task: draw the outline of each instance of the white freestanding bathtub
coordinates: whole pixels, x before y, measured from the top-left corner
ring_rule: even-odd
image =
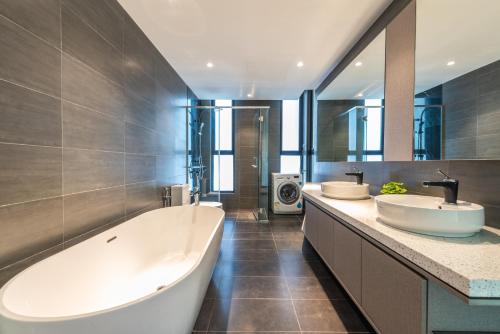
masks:
[[[143,214],[46,259],[28,268],[9,281],[0,291],[0,334],[150,334],[182,334],[191,332],[211,277],[219,252],[223,230],[224,212],[218,208],[183,206],[156,210]]]

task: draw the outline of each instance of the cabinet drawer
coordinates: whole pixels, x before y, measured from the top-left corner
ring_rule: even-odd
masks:
[[[334,228],[335,220],[326,214],[321,212],[319,216],[318,233],[318,245],[317,249],[324,261],[333,269],[333,256],[334,232]]]
[[[343,284],[353,298],[359,303],[361,303],[361,269],[362,263],[361,256],[362,238],[338,222],[335,222],[334,229],[333,254],[333,270],[337,277]]]
[[[319,216],[321,213],[321,211],[309,202],[306,202],[305,222],[304,227],[304,233],[309,242],[316,248],[318,247],[318,226]]]
[[[362,246],[362,307],[381,333],[388,334],[421,334],[425,332],[426,315],[426,280],[416,273],[368,242],[363,239]]]

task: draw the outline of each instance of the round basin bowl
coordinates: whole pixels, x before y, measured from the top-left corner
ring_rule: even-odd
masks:
[[[334,182],[325,182],[321,183],[321,189],[322,195],[329,198],[345,200],[359,200],[366,199],[370,198],[369,191],[369,184],[364,183],[360,185],[354,182],[332,181]]]
[[[480,205],[459,201],[456,205],[444,203],[443,198],[427,196],[413,195],[381,195],[375,197],[378,214],[378,220],[383,223],[400,229],[412,232],[436,236],[449,237],[467,237],[479,232],[484,225],[484,208]]]

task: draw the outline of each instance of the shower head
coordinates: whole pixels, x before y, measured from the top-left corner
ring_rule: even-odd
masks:
[[[200,125],[200,128],[198,134],[200,137],[202,135],[203,127],[204,127],[204,123],[203,121]]]

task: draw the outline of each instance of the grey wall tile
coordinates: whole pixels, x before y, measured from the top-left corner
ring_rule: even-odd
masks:
[[[63,69],[62,80],[62,94],[64,99],[87,107],[119,118],[123,118],[125,108],[127,106],[125,93],[122,87],[108,80],[77,60],[67,55],[63,55],[62,65]]]
[[[64,161],[63,181],[64,183],[64,194],[70,194],[80,192],[93,190],[121,185],[124,183],[124,153],[118,153],[75,149],[64,149],[63,155]]]
[[[125,63],[129,65],[132,68],[140,69],[143,72],[147,74],[151,77],[154,77],[155,73],[155,56],[156,50],[152,44],[138,26],[130,18],[126,18],[124,22],[125,27],[124,28],[125,32],[124,41],[124,51]]]
[[[151,181],[156,179],[156,156],[150,156],[140,155],[126,154],[126,184],[133,183]]]
[[[0,81],[0,141],[6,142],[50,146],[61,146],[62,141],[61,124],[61,101],[58,99],[9,83],[4,81]]]
[[[153,104],[155,103],[156,92],[156,88],[154,80],[135,66],[125,63],[125,85],[129,91],[131,93]]]
[[[70,239],[78,235],[107,224],[116,221],[125,216],[125,186],[118,186],[120,187],[94,191],[73,195],[65,196],[64,201],[64,226],[65,240]]]
[[[0,79],[4,79],[55,96],[60,96],[61,80],[60,51],[47,43],[34,36],[20,27],[0,16],[0,44],[2,48],[0,55]]]
[[[62,198],[49,199],[14,205],[10,206],[0,207],[0,228],[2,232],[0,235],[0,268],[6,265],[17,261],[58,244],[62,242],[63,233],[62,204]]]
[[[0,224],[9,222],[9,231],[15,231],[15,237],[4,242],[0,235],[0,267],[49,247],[48,254],[63,247],[61,239],[43,239],[57,225],[66,226],[64,247],[69,247],[122,221],[127,209],[129,217],[160,207],[157,179],[165,184],[185,182],[185,109],[188,90],[184,82],[148,40],[116,0],[32,0],[12,1],[0,0],[0,43],[4,49],[0,56],[0,158]],[[59,217],[53,218],[53,205],[35,205],[33,201],[60,196],[64,190],[65,217],[62,217],[62,203]],[[44,257],[38,255],[0,270],[0,281]],[[22,224],[16,227],[11,220],[3,219],[2,213]],[[130,154],[125,154],[125,126],[127,126],[127,147]],[[27,232],[24,228],[34,222],[38,224]],[[125,65],[129,69],[125,83]],[[18,237],[28,236],[19,243]],[[19,245],[25,252],[16,251]],[[190,98],[196,98],[191,91]]]
[[[12,278],[19,273],[28,267],[42,260],[63,250],[62,244],[55,246],[20,261],[12,264],[10,264],[6,267],[0,269],[0,287],[6,283]]]
[[[124,124],[121,120],[87,109],[78,106],[68,102],[64,102],[63,107],[63,122],[64,146],[67,148],[78,148],[93,149],[122,152],[124,151]]]
[[[123,77],[123,65],[121,61],[121,54],[109,43],[83,22],[83,21],[64,6],[62,8],[62,47],[63,51],[68,53],[103,74],[110,79],[118,83],[122,83]]]
[[[125,148],[127,153],[149,154],[152,155],[157,153],[157,134],[154,132],[143,127],[133,124],[126,123],[125,136]]]
[[[92,27],[95,30],[118,50],[122,50],[123,44],[123,17],[115,10],[106,3],[106,1],[98,0],[88,0],[84,1],[76,0],[62,0],[62,5],[69,9],[88,25]]]
[[[57,148],[42,147],[8,144],[0,144],[0,190],[0,205],[29,201],[61,195],[61,170],[62,166],[61,149]]]
[[[150,129],[156,129],[156,111],[154,105],[143,99],[133,96],[130,94],[127,99],[128,103],[127,104],[125,116],[125,120],[130,123],[134,123]]]
[[[59,0],[46,0],[42,1],[36,0],[24,0],[20,1],[4,0],[0,0],[0,14],[10,19],[58,48],[60,47],[60,13]]]
[[[159,202],[161,200],[159,196],[157,191],[155,182],[148,182],[144,183],[138,183],[126,186],[126,211],[127,217],[132,214],[145,208],[151,205],[155,202]]]

